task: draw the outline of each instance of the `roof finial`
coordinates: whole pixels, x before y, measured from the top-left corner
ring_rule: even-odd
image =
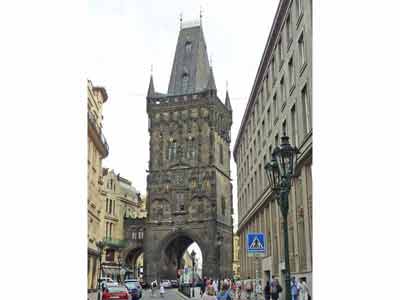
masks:
[[[182,22],[183,18],[183,14],[181,11],[180,16],[180,29],[182,29]]]
[[[226,90],[228,90],[228,80],[226,80]]]
[[[202,19],[203,13],[202,6],[200,6],[200,25],[202,25]]]
[[[151,77],[153,74],[153,64],[151,64],[151,71],[150,69],[151,73]]]

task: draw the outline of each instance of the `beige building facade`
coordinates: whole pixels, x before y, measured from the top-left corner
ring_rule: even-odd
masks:
[[[102,265],[103,275],[112,278],[116,280],[120,279],[121,264],[118,258],[122,257],[121,253],[127,245],[127,240],[125,239],[124,222],[125,218],[141,218],[146,217],[145,207],[138,191],[132,186],[132,182],[118,174],[117,175],[114,170],[103,168],[103,179],[104,183],[103,188],[103,203],[105,210],[102,228],[104,235],[105,246],[103,254]],[[135,269],[134,266],[123,266],[126,271]],[[143,236],[137,236],[138,239],[143,239],[144,232],[138,232]]]
[[[87,202],[88,212],[88,268],[87,273],[88,289],[92,290],[96,288],[99,266],[99,253],[95,243],[103,239],[103,233],[101,229],[101,225],[104,211],[101,188],[102,184],[102,160],[109,154],[109,148],[106,140],[102,132],[102,122],[103,118],[102,114],[103,104],[107,101],[108,97],[105,88],[93,86],[92,82],[88,80],[87,85],[88,107],[88,169],[87,174],[88,178],[88,198]]]
[[[291,275],[300,278],[306,278],[308,285],[312,287],[312,115],[312,0],[281,0],[279,4],[257,73],[234,148],[234,158],[237,166],[238,216],[239,221],[238,230],[240,250],[240,273],[242,278],[261,276],[263,282],[271,276],[276,276],[284,287],[284,250],[281,212],[276,200],[272,195],[264,168],[267,162],[271,160],[272,150],[278,145],[283,134],[289,135],[290,143],[298,147],[300,151],[297,173],[298,177],[294,179],[289,199],[289,250]],[[254,257],[248,257],[246,250],[246,235],[250,232],[264,232],[266,236],[266,255],[257,263]]]
[[[234,234],[233,243],[233,275],[235,279],[240,278],[240,242],[239,244],[240,239],[238,234],[236,233]]]
[[[240,277],[240,242],[239,244],[240,239],[238,234],[236,233],[235,232],[233,239],[233,275],[235,279],[241,278]]]

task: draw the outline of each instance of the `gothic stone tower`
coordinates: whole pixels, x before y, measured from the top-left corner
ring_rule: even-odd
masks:
[[[232,200],[232,186],[230,176],[230,133],[232,122],[232,109],[227,91],[224,105],[218,97],[212,69],[209,64],[206,45],[201,24],[192,22],[181,26],[169,83],[168,93],[164,94],[155,92],[153,80],[151,76],[147,98],[147,112],[149,120],[150,150],[149,173],[147,177],[148,207],[149,214],[146,226],[145,239],[145,274],[147,282],[155,279],[176,278],[178,269],[183,268],[182,257],[186,249],[192,242],[196,242],[202,250],[203,276],[232,276],[232,215],[233,211]]]

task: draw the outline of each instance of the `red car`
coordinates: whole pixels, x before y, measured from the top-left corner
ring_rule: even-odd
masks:
[[[104,291],[102,295],[102,300],[122,299],[128,300],[129,296],[128,289],[127,291],[126,287],[120,286],[108,286]]]

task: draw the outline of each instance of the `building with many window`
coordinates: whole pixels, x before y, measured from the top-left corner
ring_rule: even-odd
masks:
[[[271,158],[274,147],[280,144],[280,137],[285,134],[289,136],[291,144],[297,146],[300,151],[297,173],[298,177],[294,178],[289,199],[289,248],[291,273],[298,278],[305,278],[311,287],[312,281],[312,179],[311,175],[312,151],[312,0],[280,0],[278,7],[256,76],[234,148],[234,158],[237,165],[238,228],[240,251],[240,272],[242,278],[255,277],[257,271],[262,274],[263,282],[273,274],[282,282],[284,278],[284,248],[281,212],[275,197],[272,195],[264,167]],[[266,236],[266,254],[257,265],[255,258],[246,256],[246,235],[250,232],[264,232]]]
[[[133,219],[146,217],[146,213],[143,209],[143,202],[138,191],[132,186],[132,182],[123,177],[119,174],[116,174],[114,170],[103,168],[103,199],[105,211],[103,222],[103,229],[105,245],[102,267],[103,275],[116,279],[120,276],[121,264],[117,259],[122,257],[121,253],[127,245],[127,241],[125,237],[124,224],[125,219],[129,218]],[[144,235],[144,229],[132,233],[132,240],[143,239]],[[127,266],[127,271],[131,270],[132,273],[136,273],[135,266]]]
[[[233,239],[233,260],[232,265],[233,263],[233,273],[234,279],[236,279],[240,278],[240,251],[239,236],[235,232]]]
[[[106,140],[102,132],[102,122],[103,118],[102,113],[103,104],[107,101],[108,97],[105,88],[93,86],[92,82],[88,80],[87,85],[88,107],[88,170],[87,174],[88,178],[88,254],[88,268],[87,277],[89,290],[95,289],[97,281],[99,266],[99,253],[95,243],[103,239],[103,234],[101,227],[104,209],[101,192],[102,181],[102,160],[109,154],[109,148]]]

